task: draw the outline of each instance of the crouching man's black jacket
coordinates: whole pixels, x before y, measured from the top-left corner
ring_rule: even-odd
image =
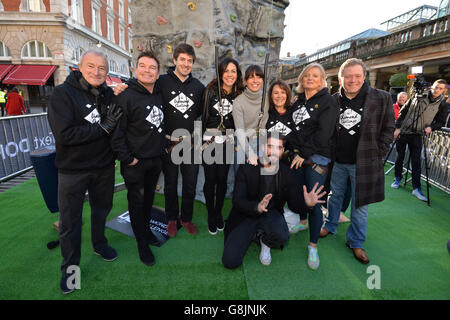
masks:
[[[106,115],[107,109],[113,96],[113,91],[104,84],[98,88],[91,87],[85,81],[83,86],[80,82],[82,76],[80,71],[73,71],[67,78],[65,82],[55,88],[51,97],[48,112],[48,120],[55,138],[56,152],[55,164],[60,172],[71,173],[105,168],[114,164],[114,158],[110,143],[109,135],[102,128],[99,124],[102,118]]]

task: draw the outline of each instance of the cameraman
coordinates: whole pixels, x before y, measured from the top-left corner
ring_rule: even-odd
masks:
[[[420,159],[422,147],[422,136],[424,132],[428,136],[432,130],[437,130],[444,126],[447,113],[447,105],[443,94],[446,88],[447,82],[443,79],[439,79],[434,82],[429,93],[419,100],[415,107],[409,108],[416,98],[409,99],[401,110],[395,125],[394,139],[398,139],[396,144],[397,156],[395,164],[395,180],[390,187],[394,188],[398,188],[402,179],[403,163],[406,145],[408,145],[411,156],[413,189],[412,194],[422,201],[427,201],[421,190],[420,176],[421,174],[421,164]]]

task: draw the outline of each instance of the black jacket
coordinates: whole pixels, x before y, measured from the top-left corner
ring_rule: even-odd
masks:
[[[284,114],[281,114],[276,110],[269,111],[269,116],[266,124],[266,128],[269,132],[273,131],[277,131],[288,139],[293,132],[294,127],[294,123],[292,119],[292,112],[293,108],[288,108]]]
[[[232,208],[229,216],[227,220],[224,232],[225,240],[232,230],[238,226],[246,218],[256,219],[265,214],[257,211],[258,204],[265,195],[261,190],[261,167],[248,164],[240,165],[236,175],[232,201]],[[304,201],[302,186],[298,184],[294,174],[287,164],[280,162],[279,169],[277,173],[275,191],[269,205],[281,214],[284,212],[281,199],[286,199],[289,209],[297,213],[306,212],[310,211]]]
[[[175,129],[186,129],[192,134],[194,130],[194,122],[202,113],[202,101],[204,86],[201,82],[190,74],[188,78],[183,82],[174,74],[174,66],[168,69],[167,74],[160,76],[156,84],[159,88],[163,98],[164,112],[166,129],[166,133],[171,135]]]
[[[221,116],[219,110],[219,106],[217,89],[206,88],[204,92],[203,103],[202,121],[203,131],[207,128],[217,128],[221,121]],[[222,106],[223,124],[226,129],[235,129],[234,122],[232,115],[232,106],[234,98],[233,99],[232,93],[228,95],[222,95]]]
[[[57,86],[54,90],[50,100],[50,105],[48,111],[48,120],[55,138],[56,152],[56,158],[55,163],[60,172],[72,173],[83,170],[101,169],[114,164],[114,158],[108,134],[103,130],[99,124],[100,119],[106,114],[107,107],[110,103],[113,96],[113,90],[104,85],[97,89],[88,86],[83,87],[80,83],[82,76],[79,71],[72,71],[63,84]]]
[[[112,145],[113,149],[117,154],[117,158],[122,162],[128,164],[132,162],[134,157],[138,159],[152,158],[161,156],[165,145],[164,117],[162,96],[158,90],[159,89],[155,87],[152,94],[135,79],[132,79],[127,82],[128,88],[113,100],[123,108],[123,115],[119,124],[114,131],[112,138]]]
[[[328,92],[328,88],[323,88],[307,101],[304,93],[300,94],[297,100],[292,107],[292,116],[294,129],[292,142],[302,158],[306,159],[314,154],[318,154],[330,158],[332,156],[331,151],[333,147],[333,136],[335,133],[335,125],[337,121],[339,113],[339,108],[337,102]]]

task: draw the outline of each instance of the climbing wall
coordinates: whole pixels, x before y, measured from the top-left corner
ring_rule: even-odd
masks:
[[[270,54],[269,80],[275,78],[281,42],[283,38],[284,22],[284,10],[289,4],[289,0],[199,0],[195,1],[179,0],[134,0],[131,4],[133,23],[133,65],[141,51],[151,49],[157,54],[161,65],[161,73],[165,73],[169,66],[173,66],[172,53],[177,44],[185,42],[194,46],[197,58],[192,73],[205,84],[215,77],[214,56],[214,45],[219,46],[220,57],[230,56],[239,61],[243,73],[248,65],[255,64],[263,65],[266,52]]]

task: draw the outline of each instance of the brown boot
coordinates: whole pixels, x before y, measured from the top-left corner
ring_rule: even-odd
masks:
[[[320,238],[324,238],[331,233],[331,232],[326,229],[327,228],[322,227],[320,231],[320,235],[319,233]]]
[[[364,264],[366,264],[370,262],[369,258],[367,254],[363,248],[351,248],[346,242],[346,246],[352,250],[355,258],[359,261]]]

